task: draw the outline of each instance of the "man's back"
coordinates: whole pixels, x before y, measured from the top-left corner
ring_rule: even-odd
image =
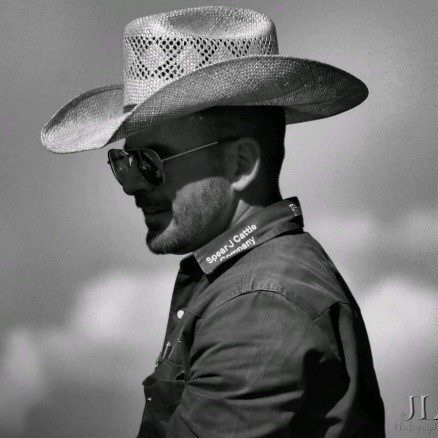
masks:
[[[182,262],[175,289],[163,353],[155,372],[145,380],[146,405],[140,436],[201,436],[254,437],[281,436],[330,437],[347,436],[384,437],[384,411],[373,366],[366,330],[358,307],[343,279],[319,243],[301,228],[302,219],[297,198],[292,198],[272,205],[228,231]],[[185,314],[180,318],[182,307]]]

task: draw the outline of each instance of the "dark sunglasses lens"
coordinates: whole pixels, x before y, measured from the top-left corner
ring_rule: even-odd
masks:
[[[164,174],[159,156],[152,150],[133,151],[128,154],[125,150],[111,149],[108,153],[109,162],[112,170],[116,178],[120,184],[124,185],[131,172],[139,172],[142,177],[150,184],[154,186],[158,186],[164,182]],[[134,161],[136,165],[132,166]]]
[[[112,149],[108,151],[108,161],[110,165],[114,175],[119,182],[119,183],[123,185],[130,170],[130,164],[129,157],[124,151],[116,149]]]
[[[155,186],[158,186],[164,182],[164,174],[161,160],[157,153],[150,149],[138,151],[139,153],[136,157],[137,161],[137,165],[140,173],[149,183]]]

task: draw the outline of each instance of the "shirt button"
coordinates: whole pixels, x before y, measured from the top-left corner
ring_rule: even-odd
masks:
[[[153,397],[147,397],[146,402],[151,402],[152,398]]]
[[[177,311],[177,318],[180,319],[182,318],[184,314],[184,310],[180,309]]]

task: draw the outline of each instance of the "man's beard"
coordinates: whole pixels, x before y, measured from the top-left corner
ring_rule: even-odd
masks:
[[[210,233],[213,225],[227,209],[229,198],[228,192],[229,188],[229,183],[221,177],[214,177],[207,180],[181,205],[176,206],[172,214],[174,219],[165,227],[161,224],[147,223],[148,231],[146,238],[146,243],[152,253],[159,254],[184,254],[195,250],[207,242],[200,242],[200,237]]]

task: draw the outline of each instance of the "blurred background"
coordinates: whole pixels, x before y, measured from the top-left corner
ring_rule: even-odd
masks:
[[[131,197],[125,196],[106,163],[106,149],[58,156],[44,150],[39,140],[41,126],[68,100],[87,89],[122,81],[122,35],[125,25],[134,18],[173,9],[209,4],[203,1],[77,0],[0,0],[0,54],[1,83],[0,120],[0,436],[6,438],[36,438],[129,437],[137,434],[144,402],[141,381],[151,372],[162,342],[179,256],[152,256],[146,247],[143,217]],[[283,197],[297,195],[302,203],[306,228],[326,249],[358,299],[370,335],[375,365],[385,405],[388,436],[438,436],[438,420],[413,420],[400,426],[400,413],[409,412],[408,395],[428,395],[427,416],[432,419],[438,412],[438,286],[437,265],[438,231],[436,126],[437,122],[436,77],[437,9],[433,1],[340,1],[216,0],[214,4],[248,7],[267,13],[276,21],[280,53],[334,64],[361,78],[370,88],[370,97],[357,108],[329,119],[288,126],[286,139],[287,151],[281,179]]]

